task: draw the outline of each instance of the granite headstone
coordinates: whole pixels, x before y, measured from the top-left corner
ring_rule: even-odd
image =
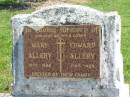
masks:
[[[64,5],[56,5],[47,7],[34,12],[31,14],[23,14],[17,15],[12,18],[13,36],[13,74],[14,78],[13,87],[12,97],[75,97],[129,97],[129,88],[127,84],[124,84],[123,69],[123,60],[120,48],[121,42],[121,21],[120,17],[117,12],[113,12],[105,13],[96,10],[92,8],[76,5],[62,4]]]

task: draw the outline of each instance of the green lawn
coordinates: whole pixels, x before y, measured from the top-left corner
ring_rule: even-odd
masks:
[[[29,13],[33,10],[32,9],[30,10],[13,11],[7,10],[0,10],[0,92],[6,92],[10,91],[10,86],[12,78],[11,75],[11,63],[12,45],[12,35],[10,22],[10,18],[16,14],[23,13]],[[82,4],[86,6],[86,5],[100,10],[107,11],[118,11],[121,16],[122,20],[122,51],[124,59],[124,67],[125,79],[130,85],[130,0],[94,0],[88,4]]]
[[[11,34],[13,33],[10,32],[11,30],[9,21],[11,13],[9,13],[9,11],[0,10],[0,91],[8,91],[9,89],[9,85],[11,80],[10,67],[11,62],[10,60],[11,56],[12,38]]]
[[[28,13],[33,10],[26,10],[16,11],[4,10],[0,10],[0,92],[6,92],[10,90],[11,86],[10,86],[12,78],[11,65],[11,63],[12,59],[11,61],[12,49],[12,35],[10,21],[11,17],[17,14],[22,13]]]

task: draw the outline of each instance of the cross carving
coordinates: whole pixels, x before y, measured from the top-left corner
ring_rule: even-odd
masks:
[[[57,44],[57,59],[60,63],[60,73],[62,73],[62,63],[64,60],[64,47],[65,43],[63,39],[60,37],[59,37],[56,44]]]

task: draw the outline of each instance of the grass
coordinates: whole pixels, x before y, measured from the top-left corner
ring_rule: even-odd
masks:
[[[12,78],[11,73],[11,63],[12,45],[12,32],[10,22],[11,17],[15,15],[16,14],[24,13],[28,13],[32,12],[32,9],[28,10],[23,10],[19,11],[13,10],[0,10],[0,92],[9,92],[11,86],[10,86]],[[88,6],[104,11],[118,11],[121,16],[122,20],[122,51],[124,59],[124,69],[125,79],[130,85],[130,9],[130,0],[92,0],[92,1],[88,3],[84,3],[83,5]]]
[[[66,2],[78,4],[84,4],[90,2],[90,0],[65,0]]]
[[[12,76],[11,67],[11,63],[12,47],[12,31],[10,21],[11,17],[17,14],[22,13],[28,13],[33,10],[24,10],[18,11],[14,10],[16,11],[6,10],[0,10],[0,92],[6,92],[10,91],[12,77],[11,74]]]
[[[11,55],[9,54],[11,54],[12,38],[10,31],[11,31],[10,25],[9,22],[10,16],[10,12],[9,14],[8,12],[9,11],[5,11],[1,10],[0,13],[1,14],[0,17],[0,91],[8,91],[9,89],[11,78],[10,65],[11,61],[10,57],[11,59]],[[8,14],[7,16],[7,12],[8,13]]]

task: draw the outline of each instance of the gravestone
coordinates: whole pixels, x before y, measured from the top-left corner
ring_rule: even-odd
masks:
[[[13,36],[13,73],[14,77],[12,97],[66,97],[64,96],[71,97],[129,97],[129,88],[127,84],[124,84],[123,69],[123,62],[122,55],[120,50],[121,34],[121,23],[120,17],[116,12],[104,13],[91,8],[77,5],[72,5],[64,4],[62,5],[56,5],[47,7],[34,12],[31,14],[25,14],[17,15],[12,18]]]

